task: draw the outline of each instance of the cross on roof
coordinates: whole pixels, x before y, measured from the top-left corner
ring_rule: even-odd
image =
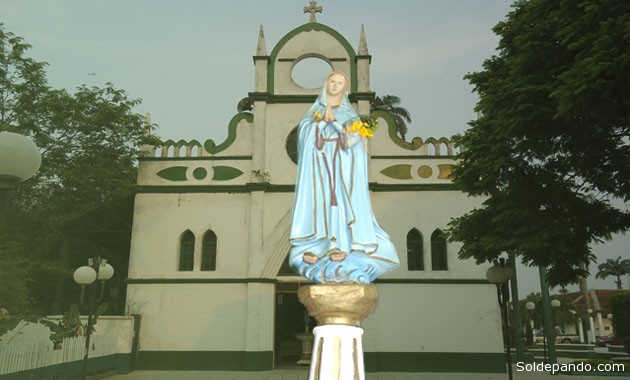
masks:
[[[316,22],[316,13],[321,13],[323,9],[321,6],[317,6],[317,1],[310,1],[308,6],[304,7],[304,13],[310,13],[310,17],[309,22],[315,23]]]

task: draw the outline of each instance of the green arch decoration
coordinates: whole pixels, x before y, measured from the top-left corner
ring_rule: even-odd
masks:
[[[171,181],[186,181],[187,179],[186,173],[188,168],[187,166],[174,166],[162,170],[156,173],[158,176]]]
[[[418,175],[422,178],[428,178],[433,174],[433,170],[430,166],[426,165],[421,165],[417,170]]]
[[[224,142],[217,146],[214,140],[210,139],[206,140],[203,146],[206,151],[210,154],[215,154],[220,152],[226,149],[233,144],[236,139],[237,135],[236,129],[240,121],[244,119],[251,124],[253,121],[253,114],[244,112],[236,115],[230,120],[228,128],[228,136]]]
[[[357,71],[356,54],[350,43],[338,32],[331,28],[323,24],[309,22],[294,29],[287,33],[274,47],[270,55],[267,77],[267,90],[269,94],[275,94],[274,83],[274,71],[278,53],[286,43],[298,34],[302,32],[317,31],[321,31],[330,35],[342,45],[348,54],[348,57],[350,61],[351,73],[350,72],[351,81],[350,92],[357,92]]]
[[[386,168],[381,171],[381,173],[391,178],[398,179],[412,179],[411,172],[411,165],[407,164],[396,164],[398,165],[393,165]]]
[[[243,172],[236,168],[228,166],[213,166],[213,175],[212,179],[219,181],[224,181],[236,178],[243,174]]]
[[[193,170],[193,177],[198,180],[202,180],[206,178],[207,176],[207,171],[206,169],[202,167],[199,167]]]
[[[395,121],[393,117],[386,111],[379,110],[371,113],[371,117],[375,119],[379,118],[383,118],[387,124],[388,134],[391,140],[397,145],[402,148],[409,150],[416,150],[420,148],[423,144],[422,138],[418,137],[414,137],[411,142],[406,141],[400,138],[397,133],[396,128]]]

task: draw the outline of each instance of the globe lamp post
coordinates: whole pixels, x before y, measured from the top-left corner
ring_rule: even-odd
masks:
[[[80,302],[83,306],[85,289],[89,287],[88,316],[85,345],[85,352],[82,365],[82,370],[81,379],[85,380],[87,375],[87,368],[90,346],[91,335],[96,319],[95,313],[97,305],[101,302],[104,292],[105,282],[113,277],[114,269],[106,260],[99,257],[88,259],[88,265],[77,268],[73,275],[74,280],[81,288],[81,297]],[[100,294],[97,300],[98,287],[100,287]]]
[[[505,259],[502,258],[498,260],[495,260],[494,265],[487,270],[486,275],[487,280],[496,286],[497,292],[497,297],[501,313],[503,341],[506,354],[506,363],[508,371],[508,376],[509,380],[513,380],[512,366],[509,321],[507,307],[509,300],[509,288],[508,281],[511,277],[513,273],[512,268],[506,265]]]
[[[0,132],[0,222],[2,222],[2,216],[8,192],[20,183],[32,177],[37,171],[41,164],[41,155],[37,146],[32,140],[25,136],[11,132]]]

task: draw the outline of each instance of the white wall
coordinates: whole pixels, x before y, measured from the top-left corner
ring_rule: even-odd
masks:
[[[133,305],[133,311],[142,315],[140,338],[140,346],[142,351],[196,351],[212,350],[225,351],[234,350],[245,351],[247,307],[247,284],[129,284],[128,289],[128,303]]]
[[[500,352],[502,348],[500,313],[496,298],[496,289],[493,285],[425,284],[377,284],[379,296],[377,310],[364,321],[364,351],[401,352]]]

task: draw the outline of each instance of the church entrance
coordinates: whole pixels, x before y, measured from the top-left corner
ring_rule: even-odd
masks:
[[[308,345],[312,345],[312,331],[316,324],[314,318],[308,316],[305,307],[298,301],[297,290],[305,283],[283,283],[281,282],[276,284],[275,304],[274,363],[275,368],[281,368],[303,366],[308,366],[310,358],[307,354],[308,359],[303,355],[303,351],[304,340]]]

